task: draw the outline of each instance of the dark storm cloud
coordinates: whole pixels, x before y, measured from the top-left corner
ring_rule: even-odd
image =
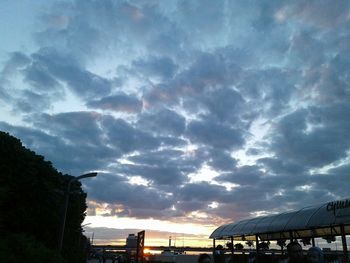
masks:
[[[29,64],[30,62],[30,58],[25,54],[21,52],[14,52],[9,55],[10,56],[8,60],[4,66],[2,72],[2,78],[14,73],[18,68],[21,68]]]
[[[335,102],[341,102],[348,101],[350,97],[350,90],[349,77],[347,73],[348,72],[344,72],[349,63],[349,56],[344,54],[339,54],[332,59],[329,63],[321,67],[316,70],[310,70],[306,79],[307,89],[309,87],[319,101],[325,102],[328,104],[330,101]],[[311,81],[316,81],[316,83]]]
[[[231,152],[224,149],[220,149],[209,147],[203,146],[205,147],[200,147],[193,151],[191,154],[195,159],[200,160],[201,160],[201,163],[205,163],[210,166],[215,170],[222,171],[230,171],[235,168],[237,162],[238,161],[231,156]]]
[[[177,67],[171,59],[166,57],[156,58],[158,57],[151,57],[146,60],[143,59],[134,61],[133,64],[134,69],[139,73],[141,73],[146,76],[149,77],[158,77],[164,80],[171,78],[175,73]]]
[[[301,188],[305,182],[305,177],[300,177],[299,183],[287,177],[279,177],[259,179],[255,181],[253,176],[251,180],[245,180],[249,184],[242,186],[233,188],[231,191],[229,196],[223,196],[220,204],[221,204],[227,207],[234,207],[236,204],[241,217],[250,217],[252,212],[256,211],[277,212],[301,208],[306,204],[315,203],[315,199],[317,203],[318,203],[331,198],[329,194],[327,197],[327,190],[322,189],[322,201],[321,199],[317,202],[317,197],[321,192],[312,190],[306,191]],[[301,199],[310,201],[309,203],[301,201]],[[222,213],[218,210],[218,214]]]
[[[52,104],[65,99],[66,94],[62,84],[66,84],[68,89],[77,95],[83,98],[95,98],[109,94],[113,82],[82,68],[79,62],[66,53],[60,52],[54,49],[46,48],[42,48],[38,52],[32,53],[30,57],[18,52],[12,54],[2,71],[2,76],[0,80],[0,86],[2,86],[3,94],[7,99],[7,103],[11,102],[21,106],[13,110],[23,110],[24,113],[37,112],[41,110],[50,108]],[[23,79],[23,83],[29,85],[20,88],[17,83],[13,83],[14,76]],[[36,104],[34,102],[40,100],[40,103]],[[34,101],[30,99],[35,97]]]
[[[54,115],[43,114],[33,121],[43,129],[48,129],[51,133],[63,138],[71,143],[78,144],[88,144],[101,145],[102,141],[102,133],[100,128],[98,125],[98,121],[101,116],[97,113],[93,112],[71,112],[67,113],[62,113]]]
[[[116,119],[110,116],[105,116],[102,120],[102,124],[105,130],[106,134],[113,145],[118,148],[125,153],[135,151],[141,151],[157,149],[160,146],[161,142],[155,137],[150,134],[143,131],[135,128],[123,119]]]
[[[41,150],[36,153],[43,155],[41,154],[48,154],[44,151],[49,147],[53,147],[49,145],[55,145],[59,144],[59,138],[56,138],[36,129],[18,126],[14,126],[9,124],[5,122],[0,122],[1,131],[2,130],[11,134],[19,138],[25,146],[30,148],[35,151],[36,149]]]
[[[0,86],[3,93],[2,99],[6,99],[6,103],[12,103],[14,111],[20,111],[24,113],[30,113],[49,108],[53,97],[56,99],[63,98],[64,95],[59,83],[47,71],[45,67],[42,67],[26,55],[19,52],[10,53],[10,57],[3,69],[1,73],[0,82]],[[12,80],[17,77],[23,77],[23,81],[31,86],[29,89],[18,89],[17,84],[13,84]]]
[[[256,168],[246,168],[244,167],[240,170],[252,170],[245,174],[237,175],[245,185],[233,188],[229,191],[223,186],[209,184],[204,182],[199,183],[187,184],[178,190],[176,196],[178,201],[175,207],[187,213],[193,211],[201,211],[206,213],[210,216],[211,220],[215,220],[216,216],[233,219],[251,217],[253,211],[278,212],[301,208],[307,204],[324,202],[335,197],[330,194],[328,189],[317,189],[314,179],[307,176],[300,176],[295,178],[291,178],[286,176],[273,176],[264,178],[255,176],[252,171]],[[217,202],[218,207],[211,207],[212,202]],[[308,184],[311,188],[306,190],[302,187]],[[301,202],[301,198],[305,203]]]
[[[298,110],[284,117],[276,126],[276,134],[273,139],[271,145],[277,156],[301,164],[306,168],[317,167],[321,167],[328,164],[345,157],[350,146],[350,142],[346,138],[350,131],[349,123],[345,116],[349,115],[350,106],[343,104],[335,104],[330,106],[310,108],[309,110]],[[308,125],[315,126],[310,130],[308,130]]]
[[[207,182],[196,182],[187,184],[182,187],[178,188],[175,195],[176,201],[175,208],[180,211],[183,211],[183,213],[190,213],[194,211],[197,211],[205,213],[209,216],[212,221],[216,220],[218,215],[220,216],[220,211],[226,207],[230,207],[230,209],[237,203],[241,200],[238,195],[234,195],[232,191],[228,191],[225,187],[218,185],[210,184]],[[221,207],[217,209],[212,207],[211,207],[214,201]]]
[[[234,187],[230,192],[230,199],[224,196],[220,203],[224,206],[231,205],[227,200],[235,200],[235,204],[239,204],[239,217],[249,217],[253,211],[260,211],[279,212],[294,209],[299,209],[308,204],[318,204],[329,200],[338,198],[342,196],[346,196],[346,186],[342,185],[342,181],[348,178],[343,174],[330,174],[312,175],[301,173],[287,174],[284,169],[282,173],[272,176],[261,171],[259,166],[244,166],[236,168],[232,173],[222,174],[216,178],[219,182],[232,182],[241,185],[238,187]],[[222,214],[221,208],[216,214]]]
[[[114,95],[102,98],[99,100],[93,100],[88,103],[89,108],[90,107],[97,108],[104,110],[109,110],[118,112],[133,113],[137,113],[141,112],[142,108],[142,102],[135,97],[134,96],[130,96],[124,93]]]
[[[189,69],[184,71],[183,73],[179,74],[179,82],[190,86],[190,91],[194,93],[203,91],[206,86],[225,85],[225,84],[232,85],[235,81],[239,74],[241,69],[230,58],[227,58],[218,52],[208,53],[210,52],[201,52],[194,58],[195,60]]]
[[[185,172],[190,168],[178,166],[179,164],[175,162],[166,163],[166,164],[158,163],[152,166],[148,165],[135,165],[129,164],[119,165],[119,168],[116,170],[120,173],[131,176],[140,176],[146,179],[151,181],[152,184],[158,185],[177,185],[182,183],[186,181],[187,177]]]
[[[203,100],[205,106],[211,114],[215,116],[221,122],[235,123],[239,123],[243,105],[244,101],[242,97],[239,93],[234,90],[228,88],[226,89],[219,89],[214,91],[207,94]]]
[[[220,193],[225,193],[227,192],[225,188],[225,187],[217,185],[213,185],[206,182],[202,182],[198,183],[193,183],[187,184],[184,186],[178,189],[177,195],[179,196],[179,200],[182,201],[188,201],[195,200],[203,202],[214,201],[220,201]]]
[[[27,82],[38,90],[44,91],[47,90],[55,89],[59,86],[59,82],[52,76],[45,65],[43,65],[39,62],[33,61],[31,65],[27,67],[23,70],[24,75]]]
[[[46,109],[50,107],[50,100],[45,96],[39,93],[28,90],[23,90],[25,91],[20,92],[20,96],[14,104],[17,111],[18,110],[24,112],[24,113],[35,112],[39,110]]]
[[[171,196],[161,190],[140,185],[132,185],[125,181],[122,177],[114,175],[102,173],[93,180],[84,182],[88,188],[90,198],[99,202],[106,203],[113,205],[122,205],[122,210],[125,210],[126,214],[124,215],[139,217],[138,210],[144,213],[143,218],[153,217],[152,213],[157,215],[156,211],[162,211],[171,207],[173,202]]]
[[[11,92],[9,87],[11,77],[13,77],[16,73],[30,62],[30,60],[24,53],[20,52],[14,52],[10,54],[9,53],[9,58],[5,64],[4,65],[0,73],[0,100],[3,100],[9,102],[9,101],[13,101],[15,99],[11,96]]]
[[[303,165],[299,163],[289,159],[275,158],[260,158],[256,163],[263,164],[265,168],[269,171],[270,174],[281,175],[297,175],[302,174],[306,171]]]
[[[347,183],[350,179],[350,166],[349,164],[345,162],[344,164],[336,168],[330,169],[327,174],[321,174],[315,175],[311,177],[315,185],[315,188],[324,189],[326,189],[331,193],[338,198],[339,197],[348,196],[348,190]]]
[[[205,160],[210,160],[207,164],[214,168],[214,170],[225,171],[232,171],[237,163],[237,162],[238,161],[231,157],[229,151],[227,151],[216,149],[212,149],[208,151],[209,155],[205,157]]]
[[[279,212],[291,209],[299,209],[309,204],[317,204],[346,196],[346,187],[343,182],[348,179],[346,173],[348,167],[346,166],[339,169],[341,172],[336,169],[328,174],[321,174],[315,175],[303,174],[279,175],[271,176],[264,174],[255,167],[239,167],[236,173],[225,174],[216,178],[222,182],[226,181],[243,184],[239,187],[235,187],[231,191],[229,200],[235,200],[240,206],[240,216],[249,217],[251,212],[256,211],[262,211]]]
[[[178,159],[182,158],[183,152],[183,151],[178,150],[174,150],[168,149],[170,150],[162,150],[154,152],[148,152],[150,153],[140,155],[140,154],[129,157],[128,159],[134,162],[141,164],[152,165],[156,165],[160,163],[165,163],[175,161]]]
[[[198,104],[198,101],[192,99],[194,97],[199,100],[199,105],[201,105],[202,97],[206,93],[213,87],[217,88],[228,85],[233,85],[237,79],[241,69],[235,63],[218,52],[208,53],[210,52],[196,52],[192,59],[194,60],[189,67],[180,72],[168,83],[154,87],[147,92],[144,97],[147,103],[151,106],[159,103],[176,104],[180,102],[180,99],[190,100],[190,103]],[[240,99],[238,94],[236,94],[232,91],[226,90],[228,96],[235,97],[235,103],[238,104]],[[215,96],[221,96],[220,92],[214,93]],[[208,100],[209,107],[213,108],[210,104],[210,99],[206,99]]]
[[[166,109],[160,109],[159,111],[155,112],[146,113],[140,116],[140,118],[137,124],[140,129],[159,134],[179,136],[184,133],[185,127],[185,118],[174,111],[164,108]]]
[[[248,185],[252,183],[250,182],[256,182],[260,180],[264,173],[260,170],[258,166],[249,166],[245,165],[247,166],[242,166],[233,170],[231,173],[219,175],[216,179],[219,181],[225,181],[241,185]]]
[[[244,144],[244,140],[243,135],[241,131],[230,127],[226,125],[224,125],[217,123],[213,123],[209,121],[194,121],[188,124],[187,130],[187,134],[189,139],[194,143],[198,143],[202,145],[208,145],[214,148],[224,149],[228,150],[232,149],[236,149]]]
[[[21,139],[24,145],[39,154],[44,156],[49,161],[51,161],[56,168],[63,173],[69,173],[73,175],[78,175],[91,170],[103,170],[114,160],[120,156],[120,152],[116,149],[111,148],[94,141],[93,133],[84,135],[86,140],[79,141],[79,132],[76,133],[74,138],[72,132],[67,138],[63,138],[63,134],[57,133],[56,136],[36,129],[18,126],[14,126],[1,122],[0,128]]]
[[[196,156],[188,156],[185,151],[176,150],[172,150],[163,150],[148,152],[146,152],[129,157],[128,160],[132,161],[136,165],[119,165],[121,171],[129,175],[139,175],[145,178],[153,181],[158,184],[167,185],[171,185],[174,183],[180,185],[189,181],[187,175],[196,171],[200,168],[204,161]],[[170,183],[165,183],[167,179]]]
[[[111,89],[111,85],[110,81],[91,72],[82,68],[79,62],[70,57],[68,54],[60,53],[52,49],[45,48],[40,50],[32,55],[33,60],[37,63],[42,67],[46,68],[48,72],[58,79],[66,83],[71,90],[78,95],[89,98],[97,96],[101,96],[109,94]]]
[[[271,67],[267,69],[257,69],[244,71],[241,75],[240,81],[237,87],[241,94],[248,102],[244,109],[250,109],[245,111],[246,117],[248,119],[253,119],[260,114],[262,114],[268,118],[278,115],[289,107],[288,103],[291,101],[296,91],[295,85],[298,81],[297,76],[299,75],[297,71],[290,69],[287,70],[274,67]],[[265,103],[255,103],[258,101],[262,101]]]
[[[52,115],[44,114],[32,120],[35,124],[45,130],[49,130],[51,134],[61,137],[73,144],[78,145],[90,145],[107,149],[109,149],[115,153],[128,153],[134,151],[144,151],[157,149],[160,145],[162,138],[158,139],[150,134],[137,129],[127,122],[121,119],[117,119],[111,116],[101,114],[94,112],[69,112]]]
[[[161,144],[161,147],[183,147],[187,145],[188,144],[187,140],[183,139],[180,137],[164,136],[159,136],[158,135],[157,140],[158,138]]]
[[[176,209],[180,210],[181,211],[186,214],[195,211],[200,211],[205,210],[208,204],[206,202],[199,200],[189,200],[187,201],[177,201],[176,205]]]

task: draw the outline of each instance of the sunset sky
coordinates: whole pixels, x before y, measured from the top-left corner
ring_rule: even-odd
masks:
[[[64,1],[42,0],[1,0],[0,12],[0,129],[20,139],[25,146],[44,156],[61,172],[76,176],[93,171],[99,172],[98,177],[81,181],[89,197],[85,231],[88,236],[94,234],[97,243],[119,243],[129,234],[146,229],[146,244],[167,245],[169,236],[175,237],[180,245],[212,244],[208,238],[212,231],[221,224],[241,219],[299,208],[349,196],[350,161],[350,0],[290,0],[129,0],[78,0]]]

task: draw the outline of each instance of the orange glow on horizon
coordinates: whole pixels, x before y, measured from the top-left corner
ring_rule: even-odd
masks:
[[[175,237],[172,237],[172,246],[174,246],[178,248],[185,247],[211,247],[212,245],[212,240],[207,237],[190,237],[187,236],[183,237],[177,237],[175,240]],[[145,245],[146,247],[155,246],[161,246],[168,247],[169,241],[168,236],[164,236],[164,238],[147,238],[147,231],[146,229]],[[113,240],[107,239],[95,238],[94,241],[94,245],[117,245],[122,246],[126,244],[126,239],[111,239]],[[147,249],[153,253],[149,248],[144,248]]]
[[[138,231],[145,230],[145,247],[150,246],[161,246],[168,247],[169,243],[169,238],[171,235],[171,242],[172,246],[181,247],[187,246],[194,247],[208,247],[212,246],[212,240],[208,238],[212,232],[217,228],[217,225],[211,224],[201,224],[198,222],[194,223],[200,214],[198,215],[193,215],[191,219],[192,223],[176,222],[171,222],[163,220],[149,219],[123,218],[119,218],[115,216],[110,216],[106,217],[100,216],[87,216],[85,219],[84,224],[89,224],[85,232],[88,238],[94,233],[94,244],[99,245],[125,245],[127,236],[129,234],[137,234]],[[207,218],[201,218],[204,223]]]

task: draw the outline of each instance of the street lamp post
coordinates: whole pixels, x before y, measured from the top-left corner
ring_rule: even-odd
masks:
[[[82,179],[92,177],[96,177],[98,173],[94,172],[93,173],[89,173],[81,175],[77,177],[75,177],[69,180],[65,194],[65,202],[64,207],[62,221],[59,236],[59,245],[58,249],[60,253],[62,250],[64,235],[66,218],[70,192],[71,184],[73,181],[77,181]]]

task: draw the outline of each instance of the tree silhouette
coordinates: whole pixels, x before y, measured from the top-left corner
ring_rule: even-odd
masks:
[[[68,175],[63,175],[56,170],[50,162],[44,160],[44,157],[36,154],[32,151],[22,146],[20,140],[6,133],[0,131],[0,206],[2,213],[0,217],[0,262],[11,262],[7,260],[3,261],[1,256],[14,253],[6,250],[13,250],[14,244],[25,252],[27,248],[28,253],[54,255],[56,260],[46,260],[46,262],[55,262],[61,258],[57,255],[58,237],[63,209],[64,192],[68,182],[72,177]],[[72,183],[72,192],[70,199],[66,223],[66,228],[63,251],[63,256],[70,262],[83,262],[82,252],[79,246],[82,234],[81,224],[85,217],[86,203],[85,201],[86,195],[83,191],[79,182]],[[34,252],[39,249],[42,253]],[[18,258],[22,252],[18,251]]]
[[[243,244],[239,243],[237,243],[234,245],[235,249],[240,250],[242,250],[244,248]]]
[[[266,242],[264,241],[258,244],[258,249],[261,250],[268,250],[269,248],[270,242],[268,241]]]
[[[277,240],[277,245],[281,247],[282,255],[283,253],[284,247],[286,247],[286,240],[282,239],[278,239],[280,240]]]
[[[253,245],[254,247],[254,245],[253,241],[249,240],[247,242],[246,240],[246,245],[250,246],[249,247],[250,249]]]
[[[311,238],[304,238],[300,240],[301,244],[302,242],[304,246],[309,245],[311,245]]]
[[[336,240],[335,236],[326,236],[322,237],[322,238],[328,242],[326,243],[330,243],[335,241]]]

